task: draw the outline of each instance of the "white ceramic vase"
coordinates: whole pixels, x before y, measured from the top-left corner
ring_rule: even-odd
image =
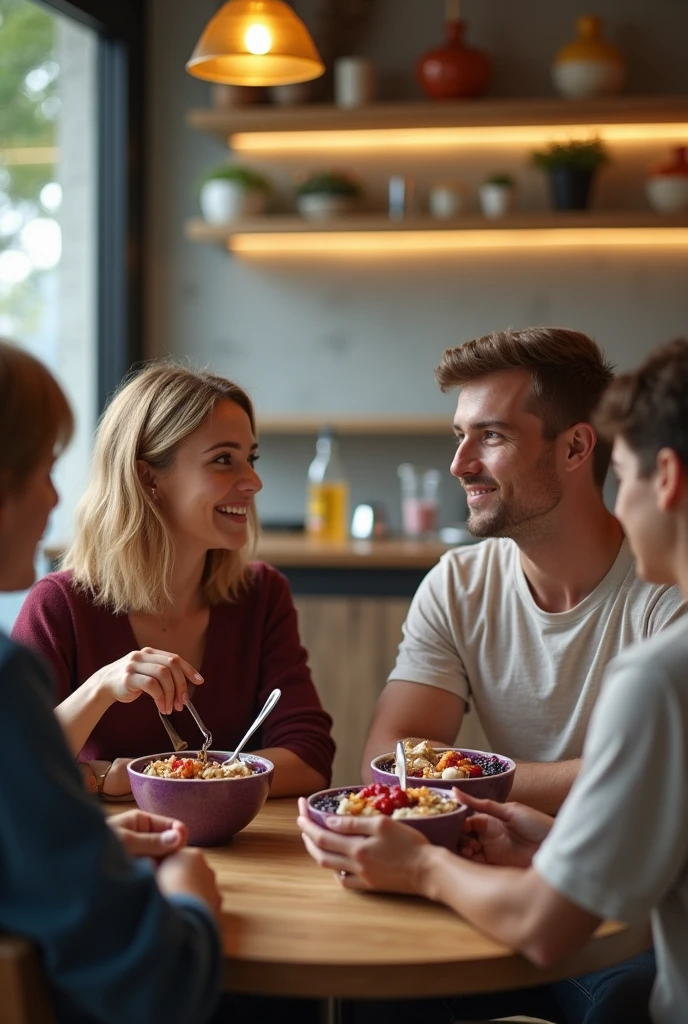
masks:
[[[624,74],[623,67],[619,64],[608,60],[571,60],[555,63],[552,68],[552,76],[557,91],[567,99],[583,99],[615,94],[619,92],[623,83]]]
[[[374,98],[375,86],[374,69],[372,63],[365,58],[354,56],[344,56],[336,60],[334,66],[334,81],[335,103],[340,108],[356,108],[371,102]]]
[[[503,217],[509,213],[513,206],[514,188],[510,185],[487,182],[481,185],[479,191],[479,200],[481,209],[484,216],[490,218],[498,218]]]
[[[324,193],[314,193],[297,196],[297,209],[301,216],[309,220],[327,220],[350,214],[358,208],[358,201],[356,197]]]
[[[648,200],[652,209],[659,213],[678,213],[688,210],[688,175],[667,174],[649,178],[646,183],[646,192]]]
[[[451,219],[459,215],[465,205],[465,190],[460,184],[449,182],[438,182],[431,187],[428,197],[429,212],[433,218],[442,220]]]
[[[243,185],[231,180],[219,179],[212,179],[202,186],[200,194],[200,203],[203,216],[207,223],[216,225],[223,224],[247,217],[259,215],[265,210],[267,199],[266,193],[262,190],[247,188]]]

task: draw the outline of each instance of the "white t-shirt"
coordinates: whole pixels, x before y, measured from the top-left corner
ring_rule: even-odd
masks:
[[[640,924],[650,913],[658,967],[650,1008],[656,1024],[686,1024],[688,1020],[688,624],[681,622],[641,648],[618,657],[610,668],[586,738],[582,769],[547,838],[533,860],[536,869],[549,885],[579,906],[602,917]]]
[[[544,612],[535,603],[522,569],[518,547],[510,539],[488,539],[477,545],[459,548],[445,554],[422,582],[414,598],[405,623],[397,661],[389,679],[420,683],[453,692],[475,707],[492,750],[519,760],[544,762],[580,757],[591,711],[598,696],[605,667],[611,659],[632,644],[655,635],[686,612],[679,589],[647,584],[636,577],[633,557],[625,540],[615,561],[599,586],[573,609],[559,613]]]

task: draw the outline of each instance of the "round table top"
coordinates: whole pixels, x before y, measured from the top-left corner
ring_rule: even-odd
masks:
[[[580,952],[548,970],[535,968],[527,959],[486,936],[449,909],[421,898],[356,892],[340,887],[331,873],[317,866],[306,852],[296,822],[296,800],[270,800],[252,823],[225,847],[205,850],[223,896],[223,939],[226,961],[225,986],[239,992],[315,997],[402,998],[463,994],[533,985],[598,970],[636,954],[650,946],[649,929],[604,922]]]

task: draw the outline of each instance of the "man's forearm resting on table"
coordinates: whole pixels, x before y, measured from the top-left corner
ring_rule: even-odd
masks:
[[[303,795],[308,795],[325,787],[328,783],[327,779],[292,751],[285,748],[278,747],[254,751],[259,756],[265,757],[275,765],[275,771],[269,797],[277,797]]]
[[[432,746],[452,746],[461,724],[466,703],[455,694],[432,686],[399,680],[388,683],[379,700],[364,751],[361,771],[364,781],[370,781],[371,773],[369,763],[375,757],[394,750],[396,742],[400,739],[411,737],[430,740]]]
[[[579,758],[565,761],[536,763],[518,761],[512,789],[509,795],[509,800],[517,801],[550,814],[556,814],[566,798],[579,772],[582,763]]]
[[[447,905],[486,933],[525,955],[538,967],[548,967],[581,946],[600,923],[600,919],[579,907],[550,887],[534,869],[499,868],[464,860],[439,847],[429,845],[422,847],[422,855],[418,869],[418,891],[427,898]]]

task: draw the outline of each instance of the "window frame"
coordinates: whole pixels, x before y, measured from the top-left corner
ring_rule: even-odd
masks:
[[[148,0],[32,0],[50,11],[71,18],[97,33],[98,142],[97,161],[98,192],[97,287],[97,393],[98,415],[123,377],[144,356],[145,294],[144,267],[145,222],[144,215],[145,183],[145,57]]]

